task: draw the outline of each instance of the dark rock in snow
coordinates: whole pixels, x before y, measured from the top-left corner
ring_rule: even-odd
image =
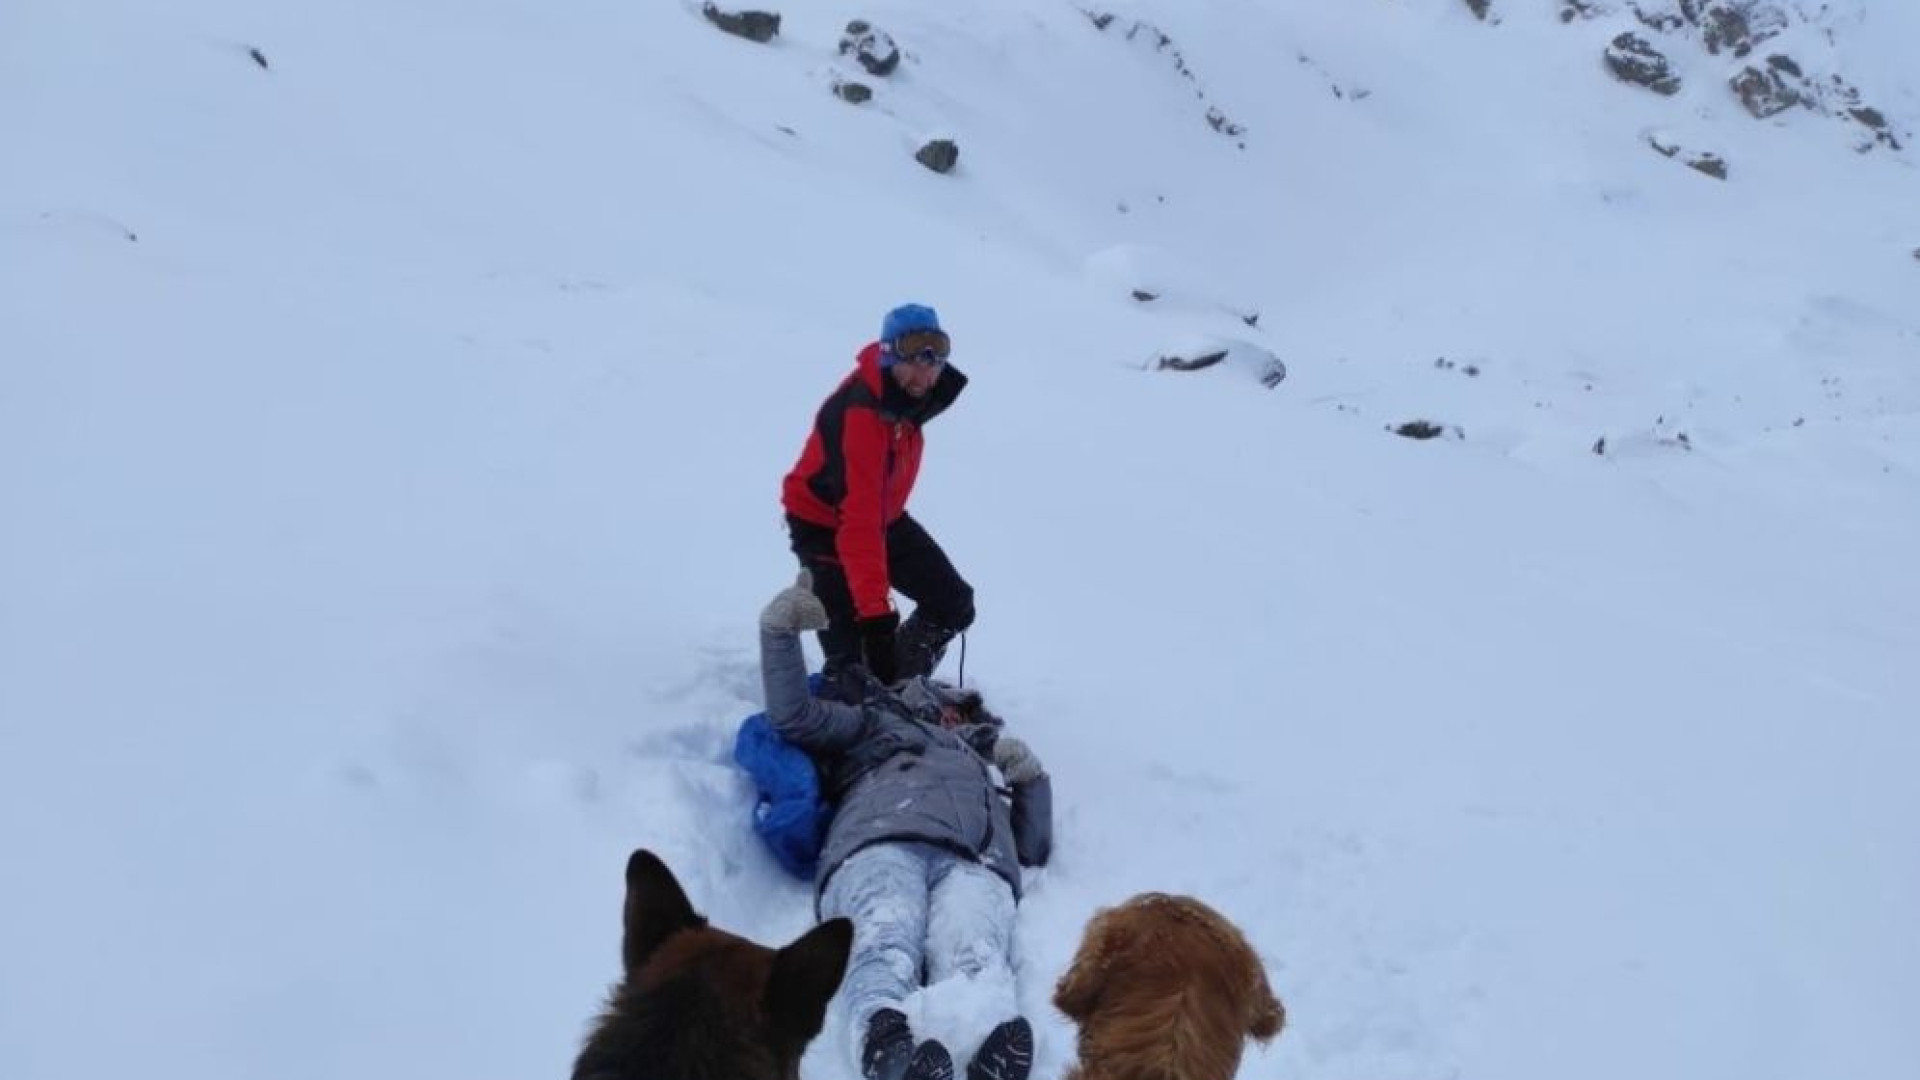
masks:
[[[1724,50],[1739,58],[1745,58],[1755,46],[1774,36],[1788,25],[1786,13],[1775,5],[1757,0],[1680,0],[1681,10],[1687,21],[1701,29],[1703,42],[1711,54],[1718,55]]]
[[[1478,20],[1485,21],[1488,17],[1491,6],[1491,0],[1465,0],[1466,4]]]
[[[1872,131],[1876,140],[1884,143],[1896,150],[1901,149],[1902,145],[1891,129],[1885,117],[1879,110],[1869,107],[1856,107],[1847,110],[1849,116]]]
[[[1559,16],[1561,22],[1570,23],[1578,19],[1590,19],[1606,13],[1603,9],[1591,0],[1563,0]]]
[[[1731,79],[1729,85],[1752,116],[1762,119],[1771,117],[1803,103],[1802,94],[1790,84],[1778,68],[1771,65],[1764,70],[1751,66],[1746,67]]]
[[[1394,434],[1417,440],[1427,440],[1443,435],[1447,431],[1443,426],[1423,419],[1410,421],[1389,428]]]
[[[709,1],[703,5],[702,12],[707,19],[721,30],[760,43],[770,42],[779,32],[781,14],[755,10],[727,11]]]
[[[1687,163],[1690,168],[1709,176],[1723,181],[1728,179],[1729,171],[1726,161],[1716,154],[1710,152],[1700,154],[1690,159]]]
[[[916,160],[924,166],[933,171],[944,174],[950,172],[957,164],[959,153],[957,146],[953,141],[945,139],[937,139],[924,144],[915,155]]]
[[[1238,139],[1245,134],[1245,127],[1230,120],[1219,108],[1210,106],[1206,115],[1207,121],[1213,130],[1229,137]],[[1241,146],[1244,150],[1244,142]]]
[[[864,103],[872,98],[873,93],[870,87],[856,81],[846,80],[836,80],[833,85],[833,92],[843,100],[855,105]]]
[[[839,52],[843,55],[851,53],[868,73],[879,78],[887,77],[900,64],[901,52],[891,36],[876,28],[866,21],[857,19],[848,23],[839,42]]]
[[[1151,302],[1158,299],[1158,294],[1142,289],[1135,289],[1130,293],[1133,300],[1140,302]]]
[[[1201,370],[1216,365],[1227,357],[1229,351],[1222,350],[1203,353],[1192,357],[1162,356],[1157,363],[1158,370],[1168,370],[1185,372]]]
[[[1605,61],[1616,77],[1631,84],[1641,86],[1663,95],[1672,95],[1681,88],[1681,80],[1673,71],[1670,61],[1641,36],[1631,32],[1625,32],[1614,38],[1605,52]]]
[[[268,62],[263,53],[258,47],[253,47],[248,49],[250,58],[263,70],[270,70]]]
[[[1635,3],[1632,10],[1640,23],[1650,29],[1664,33],[1680,29],[1685,25],[1685,20],[1677,13],[1670,10],[1647,11]]]
[[[1688,166],[1706,175],[1723,180],[1728,179],[1729,171],[1726,161],[1716,153],[1707,151],[1688,154],[1684,161]],[[1674,158],[1680,155],[1684,148],[1680,144],[1664,141],[1658,133],[1648,135],[1649,145],[1664,157]]]

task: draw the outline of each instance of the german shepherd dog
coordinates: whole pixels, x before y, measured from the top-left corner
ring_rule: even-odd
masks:
[[[825,1011],[845,972],[853,929],[847,919],[825,921],[777,952],[711,926],[694,909],[667,865],[649,851],[636,849],[627,863],[624,911],[623,978],[612,990],[607,1008],[594,1025],[572,1070],[574,1080],[797,1080],[800,1057],[823,1025]]]
[[[1079,1026],[1078,1063],[1065,1080],[1229,1080],[1237,1071],[1248,1036],[1264,1043],[1282,1031],[1286,1013],[1270,987],[1263,966],[1239,930],[1219,913],[1194,898],[1147,892],[1099,913],[1090,921],[1075,960],[1055,988],[1054,1003]]]

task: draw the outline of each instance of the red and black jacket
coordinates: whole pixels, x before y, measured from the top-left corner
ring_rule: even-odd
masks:
[[[819,408],[812,431],[798,461],[783,481],[783,506],[791,517],[835,530],[837,552],[845,572],[859,618],[879,616],[891,609],[885,529],[903,514],[919,469],[923,445],[922,426],[953,403],[967,383],[966,375],[948,364],[925,396],[916,400],[905,392],[879,367],[880,347],[876,341],[859,352],[856,367]]]

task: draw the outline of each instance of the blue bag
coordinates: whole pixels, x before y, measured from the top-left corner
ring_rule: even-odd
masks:
[[[784,869],[805,880],[812,881],[834,807],[823,797],[817,767],[804,749],[786,740],[772,726],[764,712],[745,718],[736,737],[733,759],[751,776],[758,793],[751,826]],[[809,687],[817,692],[819,676],[815,676]]]

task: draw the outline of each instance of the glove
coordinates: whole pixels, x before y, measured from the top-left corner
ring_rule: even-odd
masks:
[[[890,611],[882,615],[858,620],[855,625],[868,671],[881,683],[891,687],[898,679],[898,653],[896,637],[900,619],[897,612]]]
[[[767,605],[759,618],[762,629],[779,632],[797,632],[805,630],[818,630],[827,627],[829,619],[823,604],[811,590],[811,573],[803,569],[799,573],[795,584],[782,590]]]
[[[1035,780],[1044,775],[1044,769],[1040,761],[1023,740],[1015,737],[1001,737],[994,746],[993,759],[1009,784],[1020,784]]]

